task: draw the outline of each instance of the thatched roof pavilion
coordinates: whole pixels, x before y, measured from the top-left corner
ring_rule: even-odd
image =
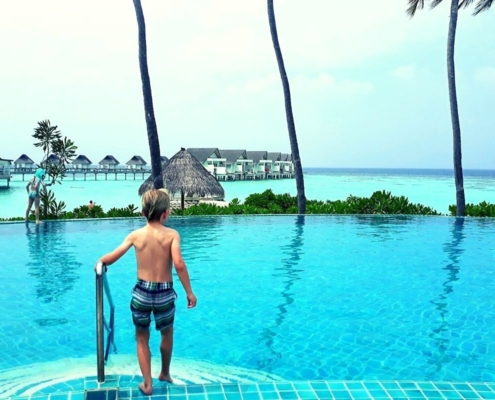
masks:
[[[196,158],[183,148],[172,157],[167,165],[162,172],[164,186],[172,196],[177,193],[181,193],[181,208],[184,209],[184,196],[191,197],[196,195],[201,197],[210,196],[215,196],[223,198],[225,195],[223,187],[219,183],[203,166]],[[151,175],[139,188],[139,195],[142,195],[144,192],[153,188],[153,180]]]
[[[35,162],[29,157],[25,154],[22,154],[18,159],[14,161],[14,164],[17,165],[19,164],[26,165],[26,164],[31,166],[35,164]]]
[[[127,161],[126,165],[131,166],[143,166],[147,165],[146,161],[140,156],[139,155],[135,155],[128,161]]]
[[[111,155],[107,155],[98,163],[101,165],[119,165],[120,163],[115,157]]]
[[[89,158],[84,155],[78,155],[71,163],[71,164],[76,165],[88,165],[92,164],[91,160],[89,160]]]

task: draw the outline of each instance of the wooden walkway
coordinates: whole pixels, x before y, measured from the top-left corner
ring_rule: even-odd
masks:
[[[134,180],[146,180],[151,174],[151,170],[129,169],[67,169],[65,179],[72,177],[75,182],[76,178],[82,177],[84,181],[89,180],[108,180],[110,175],[110,180],[117,180],[121,179],[128,180],[128,178]],[[230,181],[253,180],[276,179],[293,179],[295,174],[286,172],[253,173],[219,174],[213,176],[219,181]],[[18,175],[22,176],[22,181],[29,180],[34,175],[36,168],[19,168],[10,170],[11,176]]]

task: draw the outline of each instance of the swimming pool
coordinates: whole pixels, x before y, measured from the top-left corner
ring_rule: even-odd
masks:
[[[198,308],[189,311],[179,281],[172,374],[182,383],[255,381],[382,380],[495,382],[495,242],[495,222],[489,219],[457,219],[442,217],[326,216],[243,216],[170,219],[169,226],[179,230],[183,239],[183,251],[198,300]],[[2,286],[0,298],[1,331],[0,382],[8,382],[19,394],[27,390],[20,380],[43,372],[27,386],[56,379],[69,381],[72,373],[95,375],[95,286],[93,266],[100,255],[111,250],[132,230],[142,225],[142,219],[48,222],[42,225],[0,224],[0,252],[3,263]],[[116,343],[119,355],[111,355],[107,374],[138,374],[129,308],[130,292],[135,276],[134,254],[130,253],[109,269],[108,277],[116,306]],[[152,349],[158,349],[158,334],[152,337]]]

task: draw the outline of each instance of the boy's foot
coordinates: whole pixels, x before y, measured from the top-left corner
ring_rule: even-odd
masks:
[[[142,383],[138,385],[139,390],[144,394],[147,395],[151,395],[152,393],[152,388],[151,384],[147,386],[143,381]]]
[[[166,374],[162,373],[159,374],[158,380],[163,382],[164,381],[166,382],[173,383],[173,379],[171,378],[170,373]]]

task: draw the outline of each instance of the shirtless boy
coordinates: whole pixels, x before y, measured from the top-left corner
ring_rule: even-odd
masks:
[[[170,202],[168,194],[164,189],[146,191],[142,197],[142,214],[147,218],[147,224],[143,227],[132,232],[124,239],[123,243],[110,253],[103,256],[100,260],[106,266],[113,264],[132,247],[134,247],[137,261],[137,282],[133,289],[130,307],[136,332],[138,362],[143,376],[143,381],[138,388],[146,395],[152,394],[151,357],[149,345],[149,328],[151,321],[151,314],[153,311],[156,330],[161,331],[161,371],[158,380],[173,383],[170,373],[170,366],[173,344],[173,325],[174,321],[176,292],[173,288],[172,275],[172,263],[186,293],[188,309],[195,307],[197,300],[192,291],[188,271],[181,253],[179,232],[163,226],[169,215],[169,206]]]

